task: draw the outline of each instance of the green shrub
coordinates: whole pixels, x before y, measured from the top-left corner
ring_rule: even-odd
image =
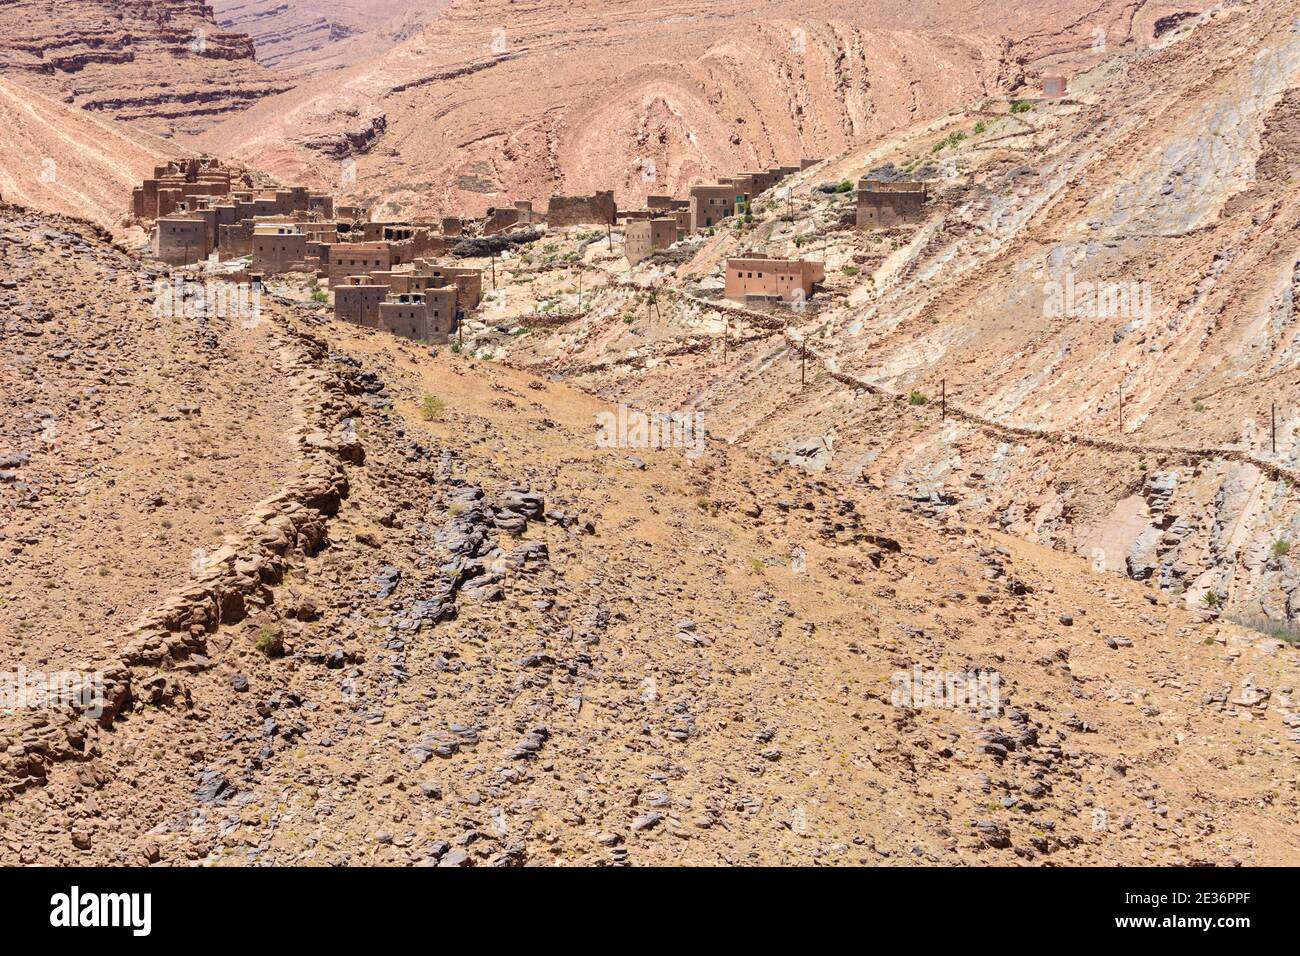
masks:
[[[926,395],[919,391],[914,390],[909,393],[908,401],[910,406],[923,406],[929,403]]]
[[[445,413],[445,403],[439,397],[429,394],[423,396],[422,405],[422,415],[425,421],[434,421],[441,420]]]
[[[1010,112],[1014,114],[1022,113],[1032,109],[1032,104],[1022,100],[1012,101],[1010,108]]]
[[[260,631],[255,646],[258,651],[269,657],[275,657],[283,654],[284,648],[282,635],[269,627],[263,627]]]

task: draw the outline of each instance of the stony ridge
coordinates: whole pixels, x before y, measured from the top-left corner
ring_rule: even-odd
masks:
[[[293,85],[260,68],[254,60],[254,46],[249,36],[219,30],[203,0],[77,0],[55,4],[24,0],[0,4],[0,75],[108,119],[126,121],[158,135],[196,134],[225,113],[241,110],[260,98],[290,89]]]

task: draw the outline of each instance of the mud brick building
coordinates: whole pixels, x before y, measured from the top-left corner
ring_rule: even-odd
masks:
[[[172,212],[187,198],[201,196],[223,196],[229,194],[235,182],[232,171],[221,166],[220,160],[207,158],[186,158],[155,167],[153,176],[134,189],[132,196],[132,215],[139,220],[155,220]]]
[[[1067,81],[1066,77],[1058,75],[1044,75],[1041,79],[1043,97],[1051,99],[1059,98],[1065,96],[1067,89]]]
[[[454,329],[458,311],[469,311],[478,306],[481,298],[482,273],[479,269],[444,265],[420,259],[408,269],[373,269],[367,272],[348,275],[334,286],[334,314],[337,319],[373,328],[379,328],[404,337],[433,343],[445,342]],[[348,243],[331,247],[331,266],[349,263],[348,268],[360,269],[363,263],[360,255],[354,261]]]
[[[154,252],[169,263],[179,265],[195,263],[215,250],[225,258],[256,254],[254,236],[266,223],[296,223],[309,248],[299,254],[296,240],[287,239],[273,243],[262,242],[263,259],[256,268],[281,272],[291,256],[298,263],[315,258],[321,244],[336,241],[339,223],[330,221],[334,211],[333,197],[301,186],[255,188],[251,175],[224,168],[217,159],[178,159],[155,168],[153,175],[132,193],[132,215],[142,221],[154,220]]]
[[[781,178],[775,169],[768,171],[744,171],[740,178],[747,183],[748,187],[745,191],[751,200],[773,186]]]
[[[629,222],[626,227],[624,251],[629,265],[635,265],[657,250],[666,248],[676,241],[678,231],[676,218],[660,217]]]
[[[261,224],[254,228],[252,240],[252,260],[251,269],[264,275],[273,275],[291,271],[307,271],[307,237],[296,224]]]
[[[362,224],[361,235],[361,241],[373,243],[382,241],[387,242],[403,241],[412,238],[415,227],[411,224],[403,222],[367,222]]]
[[[547,219],[548,225],[551,229],[583,225],[613,225],[617,219],[617,208],[612,190],[594,192],[591,196],[570,197],[566,196],[551,196],[548,204]]]
[[[648,195],[646,202],[647,208],[653,211],[665,212],[689,209],[689,199],[680,199],[659,195]]]
[[[482,231],[484,235],[492,235],[519,226],[527,226],[538,222],[539,218],[535,212],[531,200],[517,200],[509,207],[492,207],[488,209],[482,222]],[[444,235],[460,235],[464,230],[464,222],[458,220],[456,224],[458,227],[456,233],[449,233],[444,223],[443,230]]]
[[[328,247],[328,258],[322,265],[327,274],[328,288],[334,289],[343,284],[348,276],[367,274],[389,270],[393,264],[391,251],[388,243],[384,242],[336,243]]]
[[[379,306],[388,296],[391,290],[388,285],[363,276],[350,276],[344,284],[334,290],[335,299],[334,314],[337,319],[370,328],[379,328]]]
[[[745,202],[751,199],[756,193],[754,180],[752,174],[741,174],[743,175],[732,177],[725,182],[731,186],[733,194],[733,204],[737,214],[742,213]]]
[[[859,181],[856,196],[857,201],[856,222],[858,228],[868,229],[887,228],[903,223],[920,222],[927,197],[927,184],[920,182],[897,182],[889,183],[864,179]]]
[[[221,255],[227,258],[234,258],[242,256],[252,256],[252,241],[254,224],[254,220],[243,220],[231,225],[222,225],[218,226]]]
[[[690,189],[690,220],[692,232],[713,227],[725,219],[735,214],[735,203],[736,193],[733,184],[696,185]]]
[[[689,208],[672,210],[671,215],[675,222],[676,234],[676,239],[679,240],[686,238],[692,231],[691,224],[691,213]]]
[[[805,300],[813,294],[816,284],[825,280],[824,263],[812,261],[768,258],[738,258],[727,260],[724,296],[728,299],[739,302],[764,302]]]
[[[431,289],[421,293],[404,293],[392,294],[378,306],[380,329],[405,338],[435,344],[448,342],[454,324],[455,316],[456,289],[448,287]]]
[[[467,312],[479,307],[482,295],[482,270],[475,268],[443,265],[423,260],[416,262],[416,274],[427,276],[438,286],[452,286],[458,290],[458,306]]]
[[[171,265],[182,265],[191,264],[207,258],[211,251],[208,241],[207,226],[202,220],[178,217],[163,217],[158,220],[154,232],[154,256]]]

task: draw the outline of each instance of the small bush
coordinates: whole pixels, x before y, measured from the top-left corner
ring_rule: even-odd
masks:
[[[1032,109],[1032,104],[1026,101],[1018,100],[1012,102],[1010,106],[1010,112],[1014,114],[1022,113]]]
[[[908,401],[910,406],[923,406],[929,403],[926,395],[919,391],[914,390],[909,393]]]
[[[931,153],[937,153],[946,148],[955,146],[967,138],[967,134],[959,131],[953,133],[936,143],[931,149]]]
[[[269,657],[275,657],[283,654],[284,648],[282,635],[269,627],[262,627],[255,645],[257,650]]]
[[[987,124],[983,121],[978,121],[973,128],[973,134],[978,135],[984,133],[987,128]]]
[[[1202,600],[1206,607],[1211,608],[1215,608],[1219,606],[1220,600],[1219,596],[1216,592],[1210,591],[1206,591],[1203,596]]]
[[[423,397],[422,404],[422,415],[425,420],[431,422],[441,420],[445,413],[445,403],[437,396],[427,394]]]
[[[1291,546],[1289,540],[1283,538],[1279,538],[1272,543],[1272,553],[1274,557],[1280,559],[1288,554]]]
[[[852,191],[854,187],[851,181],[847,179],[840,182],[836,187],[836,193],[847,193]]]
[[[852,276],[857,275],[860,271],[859,267],[855,265],[845,265],[841,268],[845,275]]]
[[[326,303],[328,300],[328,292],[318,289],[311,293],[311,298],[313,302],[320,303]]]

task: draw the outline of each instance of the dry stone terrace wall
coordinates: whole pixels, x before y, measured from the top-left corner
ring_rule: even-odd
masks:
[[[1288,468],[1243,449],[1223,446],[1209,447],[1129,443],[1090,437],[1071,432],[1013,426],[995,421],[950,401],[946,405],[948,415],[998,437],[1025,440],[1038,440],[1101,450],[1114,453],[1163,455],[1185,463],[1218,459],[1251,464],[1272,480],[1300,482],[1300,470]],[[789,328],[786,321],[769,314],[726,303],[715,302],[689,293],[680,292],[684,298],[702,307],[741,318],[753,325],[782,333],[787,344],[793,349],[803,349],[806,336]],[[908,394],[835,369],[832,357],[808,344],[807,356],[821,364],[829,377],[847,387],[898,400],[906,399]],[[617,287],[649,292],[645,286],[632,282],[616,282]]]
[[[364,454],[351,421],[356,412],[345,381],[328,369],[326,344],[309,335],[286,327],[281,334],[276,363],[295,402],[297,444],[302,461],[296,478],[252,509],[236,534],[229,535],[218,550],[208,557],[198,578],[143,614],[120,639],[120,651],[106,662],[87,665],[82,672],[102,672],[103,707],[97,722],[106,728],[134,702],[162,704],[187,697],[181,673],[207,666],[207,635],[220,625],[240,621],[251,608],[271,603],[270,588],[280,580],[296,553],[314,554],[328,543],[326,524],[348,492],[346,463],[361,463]],[[7,798],[43,780],[52,761],[92,759],[97,753],[95,722],[70,708],[30,710],[22,727],[0,733],[0,799]]]

